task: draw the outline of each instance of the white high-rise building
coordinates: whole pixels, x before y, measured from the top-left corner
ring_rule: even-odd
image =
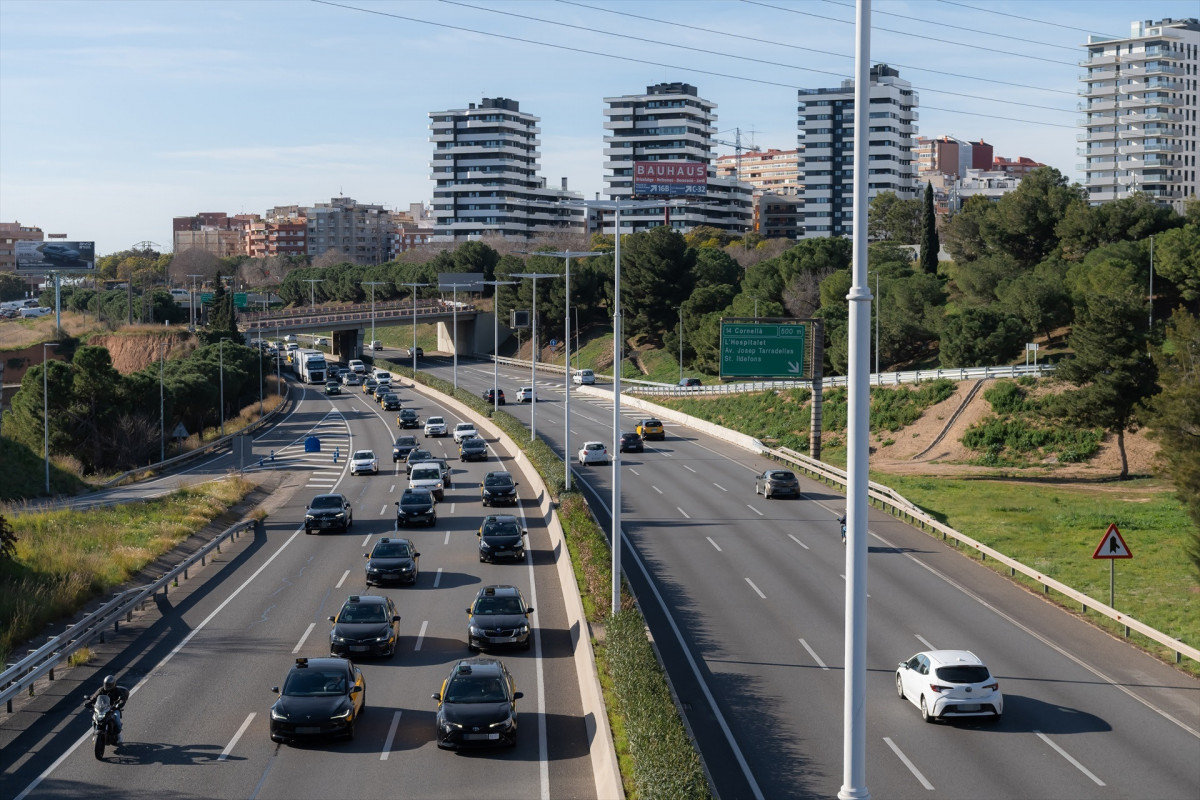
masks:
[[[852,233],[854,152],[854,80],[844,80],[839,88],[801,89],[798,94],[798,143],[801,150],[801,176],[805,237],[848,236]],[[880,64],[870,67],[869,151],[868,199],[873,198],[881,192],[891,190],[904,200],[917,197],[916,172],[913,149],[916,130],[918,95],[894,68]]]
[[[716,133],[716,105],[699,97],[696,87],[683,83],[663,83],[648,87],[645,94],[605,98],[605,170],[606,193],[611,199],[630,198],[634,193],[635,162],[689,161],[703,163],[707,170],[707,193],[683,199],[672,198],[668,215],[661,207],[622,212],[622,232],[636,232],[666,224],[677,230],[686,231],[701,226],[710,226],[739,235],[751,229],[753,218],[752,187],[733,178],[717,177],[713,138]],[[613,233],[611,211],[603,215],[603,233]]]
[[[1131,24],[1130,37],[1115,39],[1092,35],[1084,46],[1088,57],[1079,64],[1086,69],[1079,92],[1083,98],[1079,154],[1087,160],[1080,166],[1090,202],[1098,203],[1127,197],[1138,190],[1181,211],[1185,198],[1198,194],[1197,133],[1200,92],[1200,19],[1136,21]]]
[[[430,113],[430,139],[434,144],[431,178],[434,182],[433,207],[435,241],[461,241],[488,235],[527,239],[541,233],[566,230],[583,231],[586,217],[581,195],[567,191],[565,178],[561,189],[549,189],[539,174],[539,117],[519,111],[519,102],[504,98],[484,98],[478,106],[471,102],[468,108]]]

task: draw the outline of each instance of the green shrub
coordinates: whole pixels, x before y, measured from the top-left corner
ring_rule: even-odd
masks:
[[[996,414],[1002,415],[1015,414],[1027,409],[1025,390],[1016,383],[1007,380],[998,382],[984,392],[984,397],[989,403]]]

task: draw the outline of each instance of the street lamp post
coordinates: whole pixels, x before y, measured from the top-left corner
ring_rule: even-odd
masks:
[[[223,439],[225,435],[224,421],[225,417],[224,400],[223,346],[226,341],[231,341],[231,338],[223,337],[219,343],[219,357],[220,411],[220,435]]]
[[[191,277],[193,281],[193,288],[190,296],[191,326],[191,331],[195,332],[196,324],[196,296],[197,290],[196,283],[196,279],[204,276],[197,274],[189,274],[188,277]]]
[[[682,385],[683,377],[683,343],[682,320],[682,305],[676,308],[679,317],[678,326],[679,350],[679,377],[680,385]]]
[[[388,282],[372,281],[370,282],[363,282],[362,285],[371,287],[371,342],[374,342],[376,337],[375,322],[375,308],[374,287],[380,285],[385,285]]]
[[[412,328],[413,334],[411,354],[412,354],[414,379],[417,371],[417,357],[416,353],[417,343],[417,333],[416,329],[417,323],[417,288],[430,286],[426,283],[416,283],[410,282],[397,284],[410,287],[413,292],[413,324]]]
[[[537,321],[537,279],[542,278],[556,278],[561,276],[555,273],[514,273],[511,277],[532,279],[533,285],[531,356],[531,441],[536,440],[536,409],[537,403],[536,384],[536,366],[538,358]],[[567,449],[567,443],[564,443],[564,448]]]
[[[458,387],[457,382],[457,335],[458,331],[457,326],[457,289],[461,287],[467,289],[478,286],[478,282],[473,282],[469,283],[460,283],[442,284],[438,287],[441,289],[448,287],[452,289],[452,337],[453,385],[456,391]]]
[[[315,307],[315,286],[317,283],[324,282],[324,279],[303,279],[303,282],[308,282],[310,285],[310,307]]]
[[[564,344],[566,357],[564,361],[564,381],[565,403],[564,426],[564,486],[566,490],[571,490],[571,477],[570,460],[571,456],[570,437],[570,399],[572,382],[570,372],[571,332],[570,307],[570,257],[585,257],[593,254],[586,251],[567,251],[540,253],[542,255],[563,257],[565,262],[565,272],[564,303],[565,319]]]
[[[491,281],[483,281],[483,285],[490,285],[497,288],[494,291],[493,315],[494,319],[494,338],[493,355],[494,369],[493,402],[494,413],[498,411],[499,400],[498,379],[498,318],[499,314],[498,299],[498,287],[504,285],[516,285],[519,281],[506,281],[495,280]]]
[[[44,418],[43,422],[44,434],[45,485],[46,495],[50,494],[49,444],[48,429],[48,353],[46,348],[57,346],[58,342],[43,342],[43,384]]]
[[[160,462],[165,460],[165,402],[164,379],[165,356],[166,342],[160,343]],[[261,406],[260,408],[260,417],[261,415]]]

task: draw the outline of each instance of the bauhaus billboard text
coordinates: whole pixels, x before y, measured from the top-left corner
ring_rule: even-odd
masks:
[[[705,195],[707,188],[707,165],[701,162],[685,161],[657,161],[649,162],[639,161],[635,163],[634,182],[634,195]]]
[[[95,246],[94,242],[56,240],[48,242],[40,241],[15,241],[16,273],[44,273],[52,271],[95,271]]]

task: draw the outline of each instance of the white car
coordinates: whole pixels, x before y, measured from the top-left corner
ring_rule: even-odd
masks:
[[[355,372],[349,370],[343,373],[340,376],[343,385],[350,386],[356,386],[361,384],[361,376]]]
[[[321,336],[316,336],[313,340],[313,345],[316,347],[324,347],[329,345],[329,338]]]
[[[535,391],[532,387],[521,387],[518,391],[516,399],[518,403],[537,402]]]
[[[603,464],[608,464],[610,460],[605,443],[597,441],[590,441],[584,443],[583,447],[578,451],[578,460],[581,465],[585,465],[594,463]]]
[[[1003,698],[997,681],[979,658],[973,652],[962,650],[937,650],[917,653],[909,659],[898,664],[895,679],[898,696],[909,700],[920,709],[922,719],[927,722],[958,717],[989,717],[999,721],[1003,712]]]
[[[424,426],[424,435],[430,437],[447,436],[447,425],[443,417],[439,416],[428,417]]]
[[[461,444],[463,439],[471,437],[477,437],[478,434],[473,423],[467,422],[457,423],[453,433],[453,437],[456,444]]]
[[[574,375],[573,382],[577,385],[595,385],[595,379],[594,372],[589,369],[578,370]]]
[[[377,475],[379,471],[378,462],[372,450],[359,450],[354,452],[351,458],[350,469],[350,474],[353,476],[362,473],[368,473],[373,475]]]
[[[435,500],[440,502],[444,497],[444,479],[442,470],[436,462],[418,462],[413,464],[409,476],[409,489],[425,489],[431,492]]]
[[[377,370],[373,376],[378,383],[391,385],[392,377],[391,373],[384,370]]]
[[[352,359],[348,361],[348,368],[353,372],[360,375],[364,375],[366,372],[366,367],[364,361],[357,359]]]

